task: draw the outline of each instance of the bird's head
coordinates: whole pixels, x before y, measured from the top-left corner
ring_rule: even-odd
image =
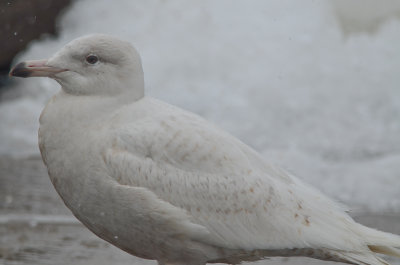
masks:
[[[144,89],[143,72],[140,57],[135,49],[130,43],[107,35],[99,34],[95,34],[75,39],[66,45],[49,59],[43,60],[27,61],[17,64],[10,72],[10,76],[25,77],[49,77],[56,80],[62,87],[65,92],[74,95],[103,95],[112,96],[119,95],[126,96],[130,95],[137,99],[143,97]]]

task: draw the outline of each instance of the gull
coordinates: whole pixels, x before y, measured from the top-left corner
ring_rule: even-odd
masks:
[[[80,222],[100,238],[137,257],[155,260],[161,265],[202,265],[208,263],[238,264],[244,261],[254,261],[275,256],[301,256],[353,264],[389,264],[375,253],[400,257],[400,236],[369,228],[355,222],[347,213],[345,208],[279,167],[267,163],[256,151],[231,135],[197,115],[144,95],[144,78],[140,56],[130,43],[107,35],[94,34],[73,40],[49,59],[21,62],[11,70],[10,76],[25,77],[50,77],[61,85],[60,91],[51,98],[40,116],[39,147],[51,181],[64,202]]]

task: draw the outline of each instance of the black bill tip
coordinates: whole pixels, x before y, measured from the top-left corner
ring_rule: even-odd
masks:
[[[27,68],[27,66],[25,62],[21,62],[11,69],[10,73],[9,71],[9,76],[21,77],[25,78],[30,76],[32,72],[31,70]]]

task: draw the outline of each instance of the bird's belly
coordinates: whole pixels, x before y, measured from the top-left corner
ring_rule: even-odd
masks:
[[[160,243],[155,241],[154,238],[150,238],[151,232],[151,227],[147,227],[145,222],[142,222],[140,219],[126,213],[124,209],[120,209],[118,205],[118,201],[113,199],[109,191],[103,188],[101,183],[96,182],[91,176],[80,176],[79,180],[71,181],[72,177],[66,178],[52,175],[51,179],[57,191],[64,202],[78,220],[82,222],[88,229],[104,240],[136,256],[149,259],[153,259],[151,249],[156,249]],[[48,172],[53,172],[50,167]]]
[[[48,161],[48,166],[50,177],[57,191],[66,205],[78,219],[91,231],[104,240],[133,255],[147,259],[158,259],[162,257],[172,261],[184,260],[190,257],[197,257],[202,260],[207,259],[204,254],[204,249],[211,248],[206,252],[213,253],[213,248],[200,243],[191,241],[191,238],[184,235],[180,237],[171,237],[169,234],[170,229],[167,224],[161,229],[148,221],[153,217],[146,216],[146,212],[135,213],[131,206],[141,202],[135,201],[126,201],[118,192],[113,185],[118,185],[106,175],[106,170],[99,165],[92,164],[90,169],[81,166],[78,161],[73,162],[67,160],[62,162]],[[93,172],[92,168],[98,168],[96,175],[87,175],[87,172]],[[54,157],[52,153],[46,156]]]
[[[149,217],[144,215],[136,217],[132,212],[125,212],[127,209],[120,208],[117,201],[115,207],[111,207],[107,202],[103,204],[98,202],[104,202],[113,197],[106,193],[100,191],[97,195],[93,195],[90,200],[86,200],[85,204],[81,203],[78,209],[75,205],[70,208],[76,217],[91,231],[104,240],[129,253],[136,256],[147,259],[166,259],[175,262],[190,259],[206,260],[210,258],[218,257],[217,250],[210,246],[197,242],[192,241],[190,237],[183,235],[179,237],[172,237],[168,234],[169,230],[168,226],[164,227],[164,232],[147,221]],[[94,208],[93,204],[100,204]]]

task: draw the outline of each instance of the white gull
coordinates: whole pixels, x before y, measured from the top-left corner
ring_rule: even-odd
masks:
[[[51,180],[64,202],[80,221],[99,237],[136,256],[156,260],[161,264],[185,264],[198,265],[218,262],[235,264],[244,261],[252,261],[274,256],[302,256],[358,264],[388,264],[374,253],[400,256],[400,236],[378,231],[358,224],[346,213],[344,208],[283,170],[268,164],[250,147],[198,116],[144,95],[144,78],[139,55],[129,43],[109,36],[96,34],[74,40],[48,60],[21,62],[9,74],[22,77],[45,76],[55,79],[63,89],[49,101],[40,118],[39,146]]]

